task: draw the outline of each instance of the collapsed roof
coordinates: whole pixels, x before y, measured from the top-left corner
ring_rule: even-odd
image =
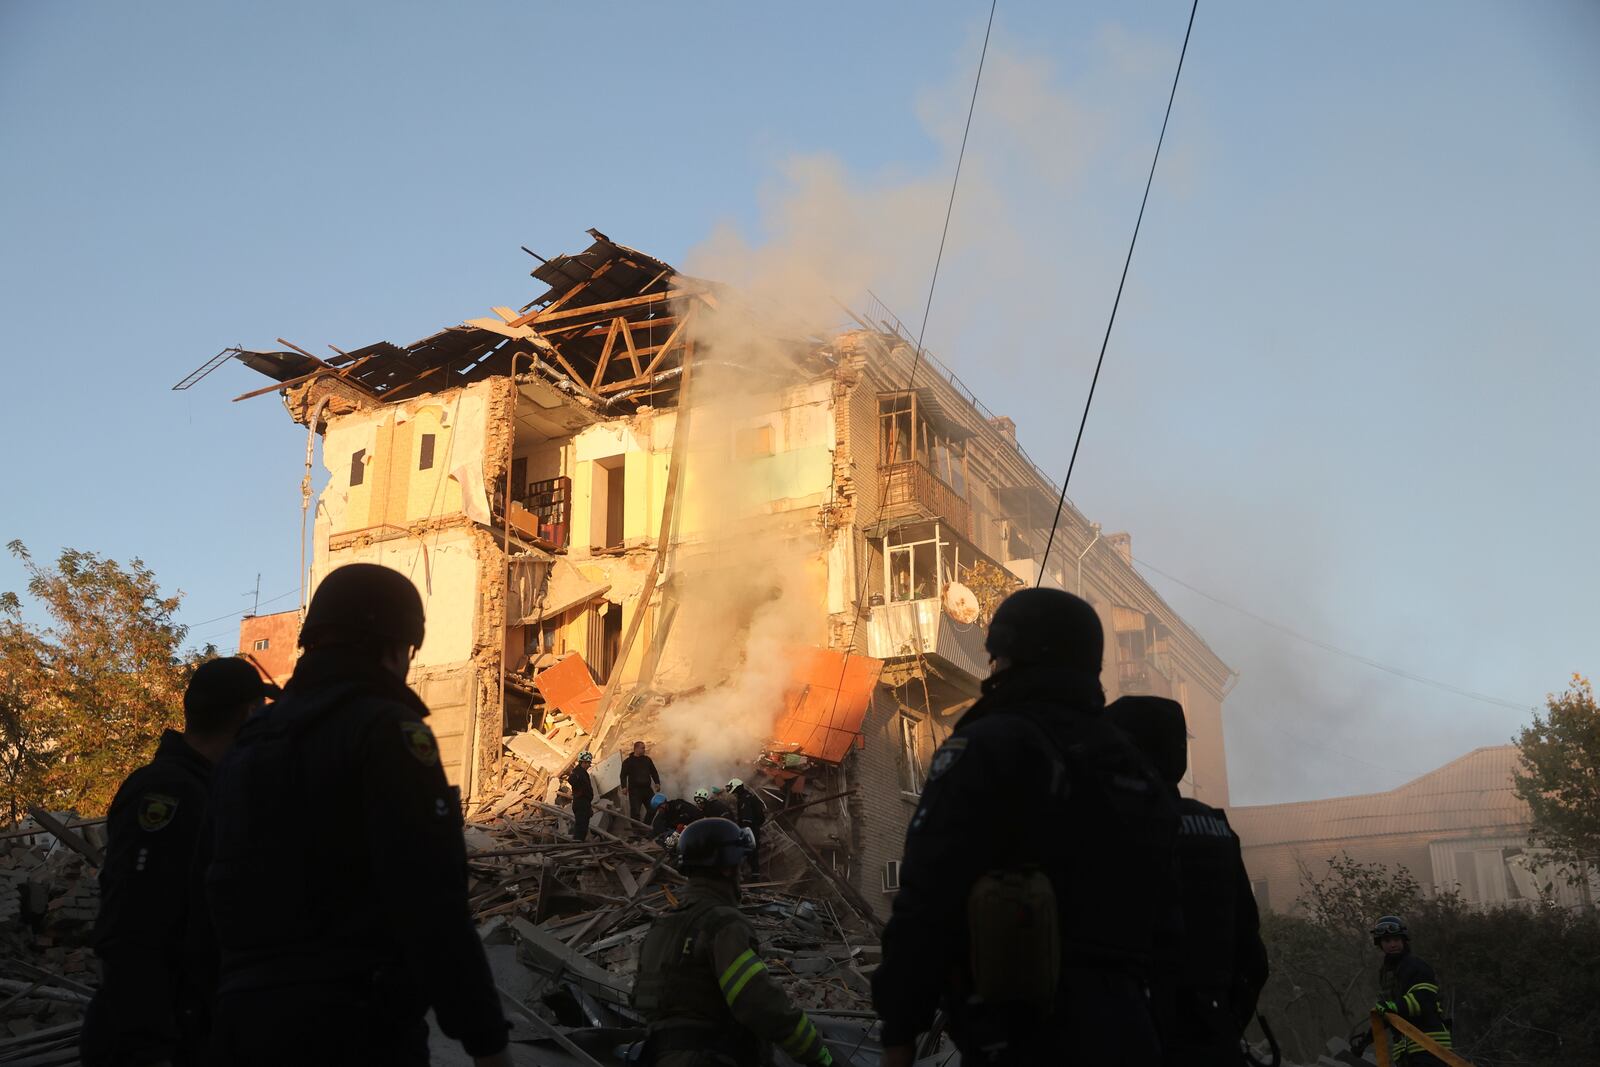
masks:
[[[279,338],[284,350],[226,349],[174,387],[186,388],[231,356],[277,383],[242,395],[241,399],[319,382],[333,384],[359,404],[388,402],[462,386],[488,377],[531,374],[544,378],[581,403],[602,412],[624,414],[646,403],[660,408],[674,405],[692,316],[721,308],[730,294],[712,283],[684,276],[666,262],[610,240],[592,228],[593,243],[581,253],[544,260],[530,274],[549,288],[522,308],[494,307],[494,316],[472,319],[404,346],[383,340],[324,359]],[[795,362],[802,361],[811,341],[795,342]]]

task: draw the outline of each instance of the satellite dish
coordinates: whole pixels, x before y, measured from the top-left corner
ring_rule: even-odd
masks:
[[[967,587],[961,583],[953,582],[946,586],[944,597],[944,607],[947,614],[958,623],[969,625],[977,621],[980,614],[980,604],[975,594]]]

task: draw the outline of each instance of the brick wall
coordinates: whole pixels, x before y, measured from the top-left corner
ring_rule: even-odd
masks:
[[[248,655],[262,667],[278,686],[284,685],[292,673],[297,659],[297,644],[299,624],[298,609],[266,615],[247,616],[241,620],[238,647],[241,654]],[[264,642],[265,647],[256,647]]]

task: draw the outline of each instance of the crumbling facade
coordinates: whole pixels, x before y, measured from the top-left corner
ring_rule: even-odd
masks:
[[[649,740],[673,788],[684,791],[736,775],[760,784],[772,808],[784,807],[813,855],[882,912],[897,884],[900,842],[930,759],[988,673],[982,638],[986,614],[1012,588],[1038,580],[1058,490],[1018,447],[1012,422],[993,415],[927,354],[918,358],[896,322],[864,317],[834,334],[799,336],[751,311],[734,293],[597,235],[587,252],[545,261],[532,274],[549,289],[522,310],[503,308],[405,347],[382,342],[323,360],[301,349],[231,353],[273,379],[293,418],[320,436],[328,484],[314,505],[309,585],[343,562],[378,562],[409,574],[427,603],[428,630],[411,679],[428,704],[450,774],[469,798],[494,782],[501,759],[519,759],[553,778],[582,747],[596,751],[601,789],[614,784],[619,749],[637,737]],[[1104,535],[1068,503],[1041,580],[1089,599],[1106,624],[1106,693],[1155,692],[1184,702],[1194,736],[1186,790],[1214,805],[1228,801],[1220,708],[1232,673],[1134,570],[1127,535]]]

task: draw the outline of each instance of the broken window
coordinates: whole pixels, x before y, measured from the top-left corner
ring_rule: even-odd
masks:
[[[436,435],[430,433],[421,435],[419,462],[418,470],[427,470],[433,468]]]
[[[349,481],[349,485],[353,487],[362,485],[364,481],[366,450],[361,448],[352,454]]]
[[[961,581],[970,562],[939,523],[919,523],[891,531],[885,537],[888,562],[888,587],[885,593],[888,602],[900,602],[941,597],[944,586],[953,581]]]
[[[886,465],[910,461],[912,457],[912,393],[900,393],[879,398],[880,423],[880,464]]]
[[[901,787],[903,792],[920,795],[925,779],[921,747],[922,722],[911,716],[903,713],[898,717],[902,752],[901,767],[902,774]]]

